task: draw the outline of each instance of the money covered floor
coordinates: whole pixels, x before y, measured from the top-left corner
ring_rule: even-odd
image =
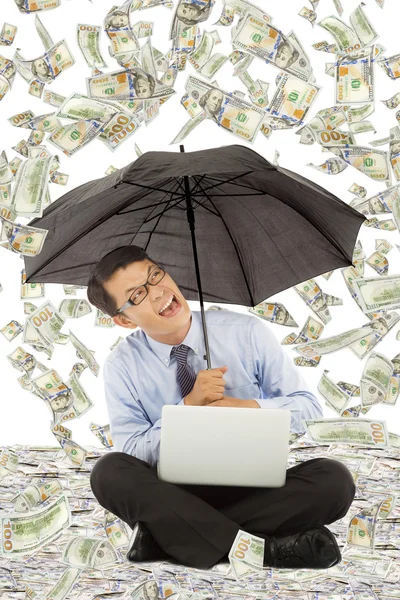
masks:
[[[352,473],[357,489],[353,503],[345,517],[327,526],[336,537],[342,556],[342,562],[326,570],[258,568],[247,564],[246,575],[238,577],[230,559],[207,570],[189,568],[172,561],[130,562],[126,558],[131,532],[130,527],[98,504],[92,493],[89,482],[90,473],[97,459],[113,449],[87,446],[84,465],[78,466],[61,447],[16,445],[2,448],[0,461],[0,493],[1,544],[0,561],[0,598],[14,599],[39,598],[78,598],[82,600],[98,598],[175,598],[213,598],[234,599],[273,598],[319,600],[356,598],[385,600],[399,597],[400,575],[400,439],[396,434],[388,433],[387,447],[378,449],[367,443],[363,446],[347,443],[318,443],[311,436],[292,433],[287,468],[306,460],[319,457],[329,457],[343,462]],[[98,437],[107,443],[104,428],[99,427]]]

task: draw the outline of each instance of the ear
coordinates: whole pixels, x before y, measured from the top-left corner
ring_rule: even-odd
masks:
[[[137,328],[137,324],[136,324],[124,315],[123,314],[119,314],[112,317],[112,318],[114,322],[115,323],[120,326],[126,328],[135,329]]]

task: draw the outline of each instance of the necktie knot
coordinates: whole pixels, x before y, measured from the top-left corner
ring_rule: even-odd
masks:
[[[179,345],[175,347],[174,346],[172,351],[175,356],[177,360],[178,364],[185,364],[187,361],[187,356],[190,349],[191,348],[184,344]]]

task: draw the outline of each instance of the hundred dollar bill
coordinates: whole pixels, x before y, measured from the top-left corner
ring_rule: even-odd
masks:
[[[292,327],[298,327],[298,325],[291,315],[287,310],[283,304],[279,303],[274,303],[262,302],[253,307],[249,307],[248,310],[249,312],[258,316],[261,318],[271,322]]]
[[[103,129],[102,125],[100,122],[93,120],[81,120],[68,125],[63,126],[56,130],[48,139],[49,142],[53,144],[67,156],[71,156],[85,145],[90,142],[102,133]]]
[[[104,18],[104,28],[111,42],[111,48],[110,52],[112,56],[122,53],[137,51],[140,47],[137,37],[130,23],[129,13],[132,4],[132,0],[128,0],[120,6],[113,6]]]
[[[306,322],[299,334],[294,333],[290,334],[283,339],[281,343],[283,345],[288,345],[308,342],[310,340],[317,340],[320,336],[324,330],[324,326],[318,321],[312,317],[308,317]]]
[[[120,548],[124,546],[129,543],[129,539],[127,533],[127,529],[125,523],[119,518],[110,511],[106,510],[105,515],[105,520],[104,525],[106,532],[107,537],[110,543],[115,549]]]
[[[104,313],[99,309],[97,307],[96,312],[96,316],[94,326],[97,327],[103,327],[108,328],[115,327],[116,323],[115,325],[113,318],[108,315]]]
[[[70,592],[82,573],[82,569],[70,567],[63,572],[58,580],[48,592],[47,591],[46,598],[48,600],[64,600]]]
[[[87,64],[90,68],[94,65],[98,68],[108,67],[107,66],[100,52],[100,37],[101,29],[98,25],[93,25],[78,23],[77,26],[77,39],[79,47],[81,50]]]
[[[320,26],[331,33],[335,40],[340,50],[347,53],[361,48],[360,42],[355,32],[340,19],[332,15],[323,19],[316,24]]]
[[[186,83],[185,89],[204,110],[206,114],[207,118],[211,119],[219,125],[233,134],[249,142],[253,142],[264,118],[265,112],[260,108],[244,101],[223,90],[190,75]]]
[[[400,276],[393,275],[391,276],[385,276],[361,278],[354,279],[353,282],[359,297],[361,307],[364,312],[395,309],[400,307]]]
[[[317,97],[321,88],[309,82],[300,80],[296,76],[281,72],[277,78],[277,87],[274,95],[266,111],[272,115],[286,119],[291,122],[297,124],[303,124],[305,118],[311,106]]]
[[[361,400],[362,406],[371,406],[383,402],[387,395],[389,388],[391,378],[393,374],[394,366],[392,362],[385,356],[376,352],[372,352],[368,357],[364,367],[360,382]]]
[[[211,55],[213,51],[214,45],[214,40],[211,34],[205,31],[204,31],[201,39],[199,44],[195,50],[188,55],[188,59],[190,63],[197,71],[207,62]]]
[[[45,346],[57,340],[59,332],[65,322],[65,321],[56,310],[54,306],[50,301],[46,301],[33,313],[26,319],[26,324],[32,326],[37,333],[40,339]]]
[[[185,139],[190,132],[194,129],[203,121],[207,118],[205,110],[202,110],[201,112],[187,122],[178,133],[176,137],[169,143],[173,144],[178,143]]]
[[[325,296],[318,284],[314,279],[309,279],[293,287],[303,300],[315,313],[322,321],[325,324],[329,322],[332,318],[330,314]]]
[[[90,313],[92,310],[87,300],[83,299],[65,299],[61,301],[59,307],[58,312],[62,318],[78,318]]]
[[[78,93],[74,93],[66,98],[56,113],[56,117],[78,120],[95,120],[101,123],[107,123],[110,119],[119,109],[112,104],[113,103],[108,104]]]
[[[381,100],[382,103],[387,107],[392,110],[398,107],[400,103],[400,92],[396,92],[394,95],[387,100]]]
[[[323,374],[318,384],[318,390],[325,399],[328,406],[341,415],[348,405],[350,401],[350,396],[346,393],[336,384],[328,377],[327,373],[330,371],[324,370]]]
[[[322,340],[320,339],[314,342],[308,342],[308,343],[294,348],[297,353],[301,354],[307,358],[313,358],[320,355],[336,351],[345,347],[364,336],[368,333],[372,333],[373,329],[369,327],[363,328],[356,328]]]
[[[11,353],[7,357],[13,367],[22,372],[30,376],[33,372],[36,366],[37,362],[36,358],[31,354],[27,352],[21,347],[19,346]]]
[[[0,547],[0,553],[4,556],[22,556],[35,551],[44,546],[49,544],[73,523],[68,498],[64,492],[60,496],[50,502],[38,511],[27,513],[23,515],[20,513],[11,513],[4,515],[0,518],[1,538],[3,542]]]
[[[167,97],[175,93],[175,90],[168,85],[163,85],[159,83],[149,74],[139,68],[135,68],[116,71],[87,78],[87,87],[89,96],[94,98],[107,100],[116,99],[127,100],[133,98],[143,99],[144,98],[154,98]]]
[[[94,404],[84,389],[79,379],[81,373],[77,373],[76,371],[71,371],[70,376],[66,383],[68,387],[72,389],[74,398],[72,406],[70,406],[68,412],[63,415],[62,421],[78,418],[91,409]]]
[[[348,163],[339,157],[329,159],[320,165],[315,165],[312,163],[307,163],[307,165],[317,170],[329,175],[334,175],[338,174],[344,170],[348,167]]]
[[[238,49],[264,60],[267,64],[271,63],[280,69],[305,81],[309,80],[312,73],[311,65],[296,35],[292,31],[287,37],[279,30],[266,22],[262,15],[256,14],[251,10],[242,16],[236,28],[232,37],[232,45],[234,49]]]
[[[373,68],[374,46],[363,48],[353,52],[345,54],[339,54],[337,60],[335,67],[335,94],[336,102],[340,104],[344,104],[366,102],[374,102],[374,81]]]
[[[87,451],[82,447],[71,439],[68,439],[56,434],[53,432],[56,438],[65,452],[67,456],[71,461],[75,465],[79,467],[83,466],[85,462],[87,454]]]
[[[307,433],[312,440],[321,443],[332,443],[341,444],[345,443],[353,445],[360,445],[379,448],[384,448],[388,446],[388,433],[386,425],[386,421],[374,420],[369,420],[356,418],[338,419],[334,418],[332,419],[310,420],[301,419]]]
[[[378,36],[372,25],[363,11],[364,2],[361,2],[358,6],[350,15],[349,19],[352,26],[358,38],[361,42],[363,46],[371,44]]]
[[[23,491],[19,493],[15,500],[14,507],[14,512],[28,512],[43,502],[56,494],[63,489],[60,482],[55,480],[48,480],[48,481],[37,485],[33,483],[25,487]]]
[[[24,329],[22,325],[17,321],[15,320],[11,320],[7,325],[0,329],[0,331],[8,341],[13,341]]]
[[[377,60],[378,65],[382,68],[389,77],[394,80],[400,77],[400,54],[389,57],[383,57]]]
[[[263,563],[265,540],[253,534],[248,533],[239,529],[228,555],[229,561],[232,567],[234,573],[237,579],[253,572],[263,570]]]
[[[74,346],[76,350],[82,357],[82,358],[94,375],[98,376],[99,371],[100,367],[93,355],[87,348],[74,334],[71,330],[69,330],[70,336],[70,340]]]
[[[334,153],[355,168],[372,179],[381,180],[390,183],[391,177],[391,173],[388,153],[383,151],[360,146],[354,146],[347,148],[332,145],[327,147],[328,150]]]
[[[100,569],[117,562],[117,556],[110,542],[94,537],[80,536],[70,540],[63,549],[62,558],[62,562],[78,568],[85,568]]]
[[[74,399],[72,391],[62,380],[58,374],[54,369],[52,369],[31,380],[32,386],[33,386],[32,391],[39,397],[44,400],[51,411],[55,423],[56,425],[64,413],[69,410],[73,403]]]
[[[92,422],[89,425],[90,429],[100,442],[106,447],[113,447],[113,442],[111,437],[110,428],[110,424],[102,426]]]
[[[41,252],[48,230],[36,228],[14,223],[0,216],[0,221],[6,225],[5,232],[9,243],[11,247],[22,255],[31,256],[36,256]]]
[[[371,214],[376,214],[391,213],[393,210],[393,204],[396,199],[400,198],[400,183],[390,187],[379,193],[372,196],[367,199],[355,199],[350,202],[350,206],[354,208],[365,215]]]
[[[48,186],[48,182],[52,156],[48,157],[33,159],[26,159],[18,170],[16,178],[11,202],[17,212],[20,216],[41,217],[43,212],[43,202]]]
[[[5,22],[2,27],[0,34],[0,45],[5,45],[10,46],[13,42],[18,29],[17,26]]]
[[[400,319],[400,315],[397,311],[392,311],[367,323],[364,327],[368,327],[373,329],[373,333],[366,336],[349,345],[350,349],[361,359],[365,357],[371,349],[375,347]]]
[[[34,78],[44,83],[51,82],[64,71],[76,63],[65,40],[62,40],[55,45],[38,58],[31,60],[25,60],[18,58],[18,52],[14,56],[14,60],[18,71],[29,83]]]
[[[21,13],[29,13],[56,8],[61,5],[61,0],[14,0],[18,8]]]

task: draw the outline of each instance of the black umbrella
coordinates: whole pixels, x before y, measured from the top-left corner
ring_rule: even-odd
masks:
[[[207,364],[207,369],[211,367],[203,301],[254,306],[283,290],[328,271],[351,265],[354,247],[364,216],[324,188],[289,170],[273,165],[250,148],[240,145],[232,145],[186,153],[181,145],[181,153],[154,151],[145,153],[125,167],[105,177],[84,184],[68,192],[45,209],[42,217],[33,219],[28,225],[49,230],[42,250],[36,257],[25,257],[26,283],[41,282],[87,285],[94,266],[107,253],[120,246],[133,244],[143,248],[155,262],[164,265],[188,300],[200,300]]]

